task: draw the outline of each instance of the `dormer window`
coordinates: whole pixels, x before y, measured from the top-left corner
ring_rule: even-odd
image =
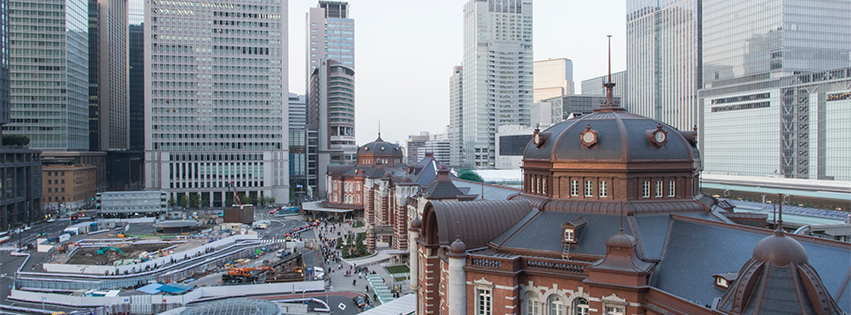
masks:
[[[573,220],[562,224],[562,245],[567,246],[573,244],[577,244],[579,241],[578,237],[587,222],[582,216],[578,218]]]
[[[575,241],[574,236],[575,229],[565,229],[564,232],[564,237],[563,242],[567,242],[572,243]]]
[[[732,273],[716,274],[713,275],[714,281],[713,286],[719,289],[723,290],[727,290],[732,283],[738,278],[738,272],[730,272]]]

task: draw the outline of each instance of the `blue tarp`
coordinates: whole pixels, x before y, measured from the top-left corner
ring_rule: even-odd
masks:
[[[156,283],[152,283],[142,287],[136,290],[150,294],[156,294],[162,292],[173,294],[182,294],[193,289],[195,287],[175,283],[165,284]]]
[[[164,285],[157,283],[152,283],[137,289],[137,291],[146,292],[144,293],[151,294],[155,294],[161,291],[158,289]]]

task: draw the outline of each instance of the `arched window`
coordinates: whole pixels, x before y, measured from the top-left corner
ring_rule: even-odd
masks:
[[[555,294],[548,296],[547,303],[547,308],[548,312],[547,315],[565,315],[565,306],[561,299]]]
[[[522,301],[523,304],[522,309],[522,314],[527,315],[540,315],[540,302],[537,294],[531,291],[527,291],[525,298]]]
[[[574,315],[589,315],[590,312],[589,301],[583,298],[578,298],[574,300],[573,305],[574,311]]]

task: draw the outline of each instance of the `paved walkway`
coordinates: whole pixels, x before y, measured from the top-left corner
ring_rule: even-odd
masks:
[[[391,292],[393,288],[401,289],[401,295],[412,292],[409,286],[409,280],[396,281],[394,276],[383,267],[403,264],[401,263],[391,263],[393,256],[385,252],[392,249],[385,243],[377,243],[377,253],[368,257],[345,259],[340,259],[338,263],[332,259],[326,263],[324,258],[317,250],[320,265],[324,268],[330,280],[330,291],[348,291],[359,292],[368,296],[372,302],[378,297],[378,305],[393,300]],[[353,228],[349,223],[327,223],[319,226],[312,235],[304,235],[304,238],[311,238],[318,243],[318,232],[335,238],[338,230],[343,236],[350,232],[357,233],[366,232],[366,227]],[[353,272],[358,267],[365,267],[369,270],[369,274],[360,273],[346,276],[344,271],[349,270]],[[401,277],[407,274],[399,274],[395,277]],[[332,234],[331,230],[332,226],[335,230]],[[340,250],[335,251],[339,256]]]

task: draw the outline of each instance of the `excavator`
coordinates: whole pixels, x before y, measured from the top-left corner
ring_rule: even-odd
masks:
[[[273,270],[273,266],[262,266],[260,267],[251,267],[229,268],[227,274],[222,274],[222,281],[225,283],[255,283],[258,277],[259,272],[263,272]]]

